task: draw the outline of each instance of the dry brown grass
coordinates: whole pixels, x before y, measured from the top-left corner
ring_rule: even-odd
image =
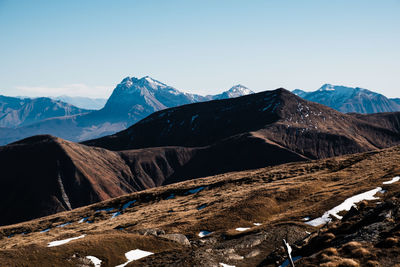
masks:
[[[325,254],[329,256],[338,255],[338,252],[336,248],[331,247],[326,249],[325,249],[320,253]]]
[[[357,261],[352,259],[335,257],[331,259],[334,261],[323,263],[319,266],[323,267],[359,267],[360,265]]]
[[[343,259],[339,261],[338,260],[337,265],[339,267],[357,267],[361,265],[355,260],[351,259]]]
[[[351,250],[351,254],[355,257],[360,258],[367,257],[371,255],[371,252],[365,248],[361,248],[363,247],[359,248],[358,248],[352,251]]]
[[[387,247],[392,247],[398,244],[399,243],[399,239],[396,237],[389,237],[385,239],[383,245]]]
[[[43,259],[34,253],[35,249],[48,256],[49,260],[60,255],[65,259],[70,252],[83,250],[92,253],[97,252],[83,249],[95,248],[104,253],[106,243],[110,254],[105,254],[113,264],[122,263],[120,260],[128,246],[122,248],[110,239],[106,242],[101,236],[114,235],[120,238],[131,235],[132,239],[123,241],[122,244],[137,244],[141,237],[132,233],[149,228],[159,228],[169,233],[180,233],[186,235],[193,242],[198,242],[198,231],[206,230],[223,235],[234,242],[242,236],[261,232],[270,234],[270,238],[262,244],[263,253],[251,260],[257,263],[276,248],[280,246],[285,235],[290,234],[289,243],[306,236],[305,231],[314,231],[313,227],[304,224],[303,217],[308,216],[313,218],[321,215],[327,210],[339,204],[346,198],[382,185],[382,182],[400,173],[400,146],[377,153],[369,153],[304,163],[292,163],[279,166],[241,172],[231,173],[193,180],[131,194],[67,212],[61,213],[24,223],[0,228],[0,259],[19,259],[24,252],[26,259]],[[333,248],[326,250],[323,257],[324,264],[349,264],[331,266],[358,266],[355,260],[341,258]],[[146,248],[163,252],[173,248],[178,258],[185,250],[174,243],[148,237],[149,242],[160,243]],[[46,247],[48,242],[87,233],[88,237],[54,251]],[[101,208],[114,207],[118,208],[130,200],[138,200],[118,217],[111,219],[111,212],[94,212]],[[344,251],[367,255],[360,243],[351,242],[342,247]],[[251,227],[245,234],[235,231],[235,227]],[[203,191],[193,194],[185,194],[188,190],[204,187]],[[400,184],[391,184],[391,192],[400,192]],[[77,223],[82,217],[89,217],[93,223]],[[331,233],[324,233],[327,243],[336,237]],[[73,223],[59,229],[54,227],[65,222]],[[50,231],[46,233],[39,232],[50,227]],[[252,224],[256,222],[264,225],[256,227]],[[198,207],[205,204],[205,208],[198,211]],[[166,198],[172,194],[176,196],[171,199]],[[280,237],[274,239],[273,233]],[[123,231],[114,230],[123,227]],[[122,256],[111,256],[112,253]],[[11,234],[15,234],[10,238],[6,238]]]
[[[377,267],[381,266],[379,263],[379,262],[372,260],[370,260],[366,262],[366,266],[369,267]]]
[[[345,252],[351,253],[356,250],[362,247],[361,243],[354,241],[350,242],[349,242],[345,244],[342,248]]]
[[[78,266],[80,259],[89,255],[97,257],[103,261],[103,266],[113,266],[127,262],[124,253],[134,249],[140,249],[157,253],[173,250],[185,250],[179,244],[158,239],[152,236],[142,236],[125,233],[119,233],[115,232],[111,234],[95,235],[89,235],[81,239],[73,241],[65,245],[48,248],[43,246],[32,245],[16,249],[0,250],[1,266],[17,266],[24,263],[29,262],[30,266]]]
[[[321,235],[321,238],[323,242],[328,243],[334,239],[335,237],[336,236],[332,233],[325,233]]]

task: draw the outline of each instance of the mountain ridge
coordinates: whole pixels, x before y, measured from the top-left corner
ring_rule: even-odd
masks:
[[[192,103],[212,100],[213,96],[203,96],[192,94],[184,93],[174,88],[147,76],[140,78],[130,77],[128,76],[119,83],[106,103],[103,108],[83,114],[60,118],[49,118],[25,127],[19,127],[14,130],[10,129],[0,129],[0,146],[32,135],[45,134],[51,134],[72,141],[81,141],[95,138],[117,132],[123,129],[156,111],[175,106]],[[249,89],[242,91],[236,90],[235,94],[223,93],[216,96],[219,98],[236,97],[243,93],[252,93]],[[233,86],[230,90],[235,90]]]
[[[49,97],[53,99],[62,101],[80,108],[92,110],[98,110],[104,107],[105,103],[106,103],[107,99],[101,98],[96,98],[84,97],[76,96],[60,95],[62,96],[53,97]]]
[[[169,145],[190,146],[198,146],[209,145],[219,139],[242,133],[242,129],[249,132],[271,128],[278,132],[288,132],[300,130],[304,133],[316,133],[321,134],[329,128],[331,132],[334,128],[334,133],[340,135],[344,133],[351,140],[356,140],[352,133],[359,130],[352,126],[347,125],[344,121],[349,121],[349,125],[362,123],[371,128],[377,127],[366,121],[360,122],[356,116],[343,114],[322,105],[304,100],[281,88],[271,91],[267,91],[237,98],[186,105],[157,112],[142,120],[122,132],[95,140],[87,141],[83,144],[102,146],[103,140],[108,144],[105,148],[117,150],[149,147]],[[387,138],[391,138],[397,134],[397,129],[387,129],[394,132]],[[363,139],[363,144],[367,147],[373,148],[373,146]],[[274,136],[281,144],[286,142],[279,137]],[[123,142],[113,147],[109,144]],[[248,123],[248,117],[254,118]],[[199,134],[202,139],[198,139]]]
[[[344,113],[348,113],[352,112],[357,113],[368,113],[391,112],[400,111],[399,101],[395,99],[390,99],[381,94],[365,89],[357,87],[351,87],[328,84],[325,84],[317,90],[312,92],[306,92],[299,89],[294,90],[293,93],[305,99],[325,105],[335,109]]]
[[[46,97],[30,98],[25,98],[2,96],[0,94],[0,127],[7,128],[15,128],[32,124],[48,119],[56,117],[60,117],[86,113],[91,110],[83,109],[64,102]]]

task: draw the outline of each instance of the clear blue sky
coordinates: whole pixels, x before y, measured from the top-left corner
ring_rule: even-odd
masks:
[[[148,75],[186,92],[205,94],[220,92],[240,83],[257,92],[282,87],[292,89],[316,90],[324,83],[357,86],[380,92],[392,97],[400,97],[400,0],[369,1],[365,0],[303,0],[250,1],[220,0],[184,1],[164,0],[120,1],[82,0],[76,1],[0,0],[0,94],[11,95],[80,95],[108,97],[115,85],[127,76],[139,77]]]

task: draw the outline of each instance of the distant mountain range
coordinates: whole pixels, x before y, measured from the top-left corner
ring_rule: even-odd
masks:
[[[0,97],[0,146],[30,136],[41,134],[49,134],[73,141],[83,141],[109,135],[125,129],[156,111],[178,106],[199,102],[239,97],[254,93],[243,85],[237,85],[220,94],[203,96],[201,95],[185,93],[145,75],[143,78],[127,77],[117,85],[109,99],[104,103],[104,99],[96,99],[62,96],[55,100],[48,98],[24,98]],[[307,92],[297,89],[292,92],[305,99],[325,105],[344,113],[371,113],[400,111],[400,99],[390,99],[380,94],[365,89],[325,84],[315,92]],[[97,110],[82,109],[70,104],[72,103],[81,107],[93,108]]]
[[[54,97],[53,99],[61,101],[75,106],[79,108],[93,110],[98,110],[104,107],[104,106],[108,99],[100,98],[79,97],[75,97],[63,95],[63,96]]]
[[[7,128],[13,128],[20,127],[36,123],[51,118],[69,116],[89,112],[89,110],[79,108],[61,101],[51,99],[46,97],[34,98],[33,99],[29,98],[9,97],[0,95],[0,127]]]
[[[229,90],[220,94],[204,96],[193,94],[184,93],[174,88],[147,76],[142,78],[127,77],[118,84],[104,106],[99,110],[90,111],[81,109],[59,101],[48,99],[49,105],[43,106],[39,109],[27,109],[25,113],[30,114],[26,117],[33,117],[37,120],[28,120],[30,123],[21,123],[17,116],[10,116],[6,118],[7,123],[0,124],[0,146],[29,136],[41,134],[49,134],[73,141],[81,141],[99,137],[117,132],[124,129],[154,112],[167,108],[198,102],[242,96],[253,93],[252,91],[241,85],[234,86]],[[52,110],[55,108],[50,104],[54,102],[70,108],[69,112],[59,112],[52,116],[42,116],[43,110]],[[74,99],[63,97],[64,100],[77,103],[78,99]],[[16,97],[14,100],[10,99],[11,103],[24,101]],[[29,101],[38,101],[38,99],[30,99]],[[5,102],[3,106],[11,106]],[[4,109],[8,111],[9,107]]]
[[[387,112],[400,111],[400,99],[390,99],[381,94],[373,92],[369,90],[356,87],[356,88],[328,84],[324,84],[320,89],[312,92],[306,92],[299,89],[294,90],[293,93],[305,99],[325,105],[344,113],[349,113],[353,112],[358,113],[370,113]]]

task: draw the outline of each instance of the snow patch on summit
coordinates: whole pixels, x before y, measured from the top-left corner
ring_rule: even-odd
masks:
[[[141,79],[143,79],[154,89],[156,89],[158,87],[164,88],[168,86],[167,85],[160,82],[148,76],[146,76]]]
[[[228,90],[228,94],[233,97],[238,96],[246,95],[254,93],[251,90],[246,87],[242,85],[237,85]]]

